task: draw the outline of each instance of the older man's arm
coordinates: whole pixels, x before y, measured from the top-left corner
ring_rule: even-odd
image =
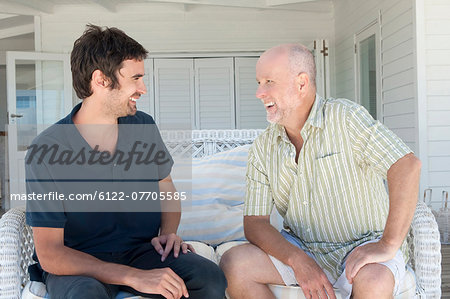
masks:
[[[401,246],[408,232],[416,207],[418,196],[421,163],[419,159],[412,154],[408,154],[401,158],[389,168],[387,175],[387,179],[389,191],[389,212],[383,235],[379,242],[369,244],[359,247],[352,251],[347,260],[346,267],[346,272],[347,278],[351,284],[353,279],[361,268],[365,265],[371,263],[378,263],[387,261],[393,258],[398,250]]]

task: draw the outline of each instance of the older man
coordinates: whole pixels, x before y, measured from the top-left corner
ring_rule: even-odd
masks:
[[[287,44],[268,49],[260,58],[256,67],[258,87],[256,95],[264,104],[270,126],[255,141],[249,153],[244,223],[245,233],[250,243],[229,250],[223,257],[221,263],[229,284],[228,291],[232,298],[274,298],[266,284],[299,285],[307,298],[335,298],[335,288],[345,298],[391,298],[404,276],[406,255],[404,240],[413,216],[417,199],[421,163],[401,140],[378,121],[374,120],[362,106],[344,99],[323,99],[316,94],[314,57],[303,45]],[[274,204],[284,219],[284,229],[280,233],[271,225],[269,218]],[[385,190],[384,179],[388,180],[389,196]]]

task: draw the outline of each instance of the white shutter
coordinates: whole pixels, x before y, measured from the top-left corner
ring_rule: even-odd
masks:
[[[154,59],[154,70],[155,110],[155,117],[160,128],[163,129],[186,129],[195,128],[194,117],[194,78],[193,59]]]
[[[155,111],[154,110],[154,99],[153,76],[153,59],[145,59],[144,64],[145,66],[145,70],[144,83],[147,89],[147,93],[143,95],[142,94],[140,98],[136,103],[138,111],[139,110],[154,116]]]
[[[217,58],[195,59],[195,83],[196,91],[195,100],[197,109],[196,113],[198,129],[235,129],[234,83],[233,58],[228,58]]]
[[[240,57],[235,58],[236,102],[236,111],[237,129],[257,129],[266,128],[268,124],[266,117],[266,111],[260,99],[256,98],[255,94],[258,86],[256,80],[256,71],[255,69],[258,58],[247,57],[249,58]]]

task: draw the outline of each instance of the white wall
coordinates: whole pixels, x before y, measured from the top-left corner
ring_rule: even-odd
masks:
[[[424,12],[424,23],[423,50],[425,55],[426,97],[427,142],[428,160],[428,178],[427,176],[428,187],[433,188],[433,200],[437,202],[433,205],[436,208],[440,207],[441,191],[446,190],[450,192],[450,17],[450,2],[447,0],[423,0]]]
[[[310,12],[288,11],[212,6],[201,6],[193,5],[185,12],[182,5],[174,4],[143,3],[135,4],[117,5],[117,13],[109,12],[96,5],[63,5],[55,6],[54,14],[45,14],[41,15],[42,50],[54,52],[70,52],[75,39],[81,35],[87,23],[109,26],[116,26],[123,30],[138,41],[151,52],[187,52],[210,51],[255,51],[264,50],[277,44],[288,42],[296,42],[309,43],[317,38],[325,38],[330,39],[333,35],[333,14],[331,4],[328,12]]]
[[[343,97],[355,100],[354,35],[373,21],[378,19],[379,11],[381,11],[381,56],[382,100],[383,122],[411,147],[413,151],[417,150],[416,102],[415,85],[415,71],[413,17],[413,5],[412,0],[384,0],[380,1],[366,0],[340,0],[334,2],[335,14],[335,65],[336,97]]]
[[[82,33],[87,23],[91,23],[104,26],[114,26],[120,28],[143,45],[151,54],[164,53],[169,57],[173,53],[234,52],[260,52],[278,44],[290,42],[299,42],[309,46],[316,39],[327,39],[332,42],[334,37],[333,22],[333,5],[324,6],[324,12],[302,12],[294,10],[266,10],[246,8],[194,5],[190,5],[186,12],[183,5],[174,4],[143,3],[135,4],[118,5],[116,13],[109,12],[95,4],[69,5],[56,5],[53,14],[44,14],[40,15],[41,49],[46,52],[70,53],[74,42]]]

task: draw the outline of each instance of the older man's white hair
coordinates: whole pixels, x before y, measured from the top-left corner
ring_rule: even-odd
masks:
[[[315,87],[316,85],[316,69],[314,57],[310,50],[306,47],[300,44],[286,44],[284,46],[288,53],[289,65],[292,72],[296,75],[301,73],[305,73],[308,75],[311,85]]]

